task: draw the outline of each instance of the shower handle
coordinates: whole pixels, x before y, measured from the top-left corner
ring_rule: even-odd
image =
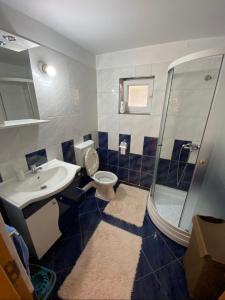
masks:
[[[201,159],[201,161],[200,159],[197,163],[198,166],[202,166],[206,164],[206,160]]]
[[[182,147],[183,149],[187,149],[191,151],[198,150],[200,149],[200,146],[198,144],[190,143],[186,143],[188,144],[183,144]]]

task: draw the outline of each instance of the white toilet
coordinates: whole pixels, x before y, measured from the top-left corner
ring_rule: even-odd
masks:
[[[96,187],[96,197],[104,200],[109,201],[115,198],[115,193],[113,187],[118,182],[118,177],[114,173],[105,171],[98,171],[99,167],[99,159],[97,151],[94,148],[94,141],[89,140],[75,146],[76,160],[77,164],[81,166],[86,168],[87,174],[94,180],[88,184],[84,189],[87,190],[92,187]]]

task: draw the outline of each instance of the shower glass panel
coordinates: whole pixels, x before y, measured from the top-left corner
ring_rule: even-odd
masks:
[[[203,139],[201,148],[199,152],[198,161],[190,190],[189,190],[181,218],[180,223],[180,227],[185,230],[191,231],[193,215],[197,214],[208,215],[218,218],[225,218],[225,202],[224,198],[225,192],[225,161],[224,157],[225,149],[224,126],[225,114],[225,91],[224,87],[225,77],[225,63],[223,59],[223,63],[221,69],[216,91],[214,98],[213,105],[211,109]]]
[[[175,226],[179,226],[181,216],[187,195],[192,181],[197,159],[212,103],[217,83],[223,55],[216,55],[197,59],[182,63],[171,69],[168,76],[168,81],[163,114],[156,158],[156,165],[154,178],[151,195],[157,211],[165,220]]]

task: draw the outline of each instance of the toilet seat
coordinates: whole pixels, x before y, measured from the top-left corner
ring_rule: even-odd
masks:
[[[106,185],[110,184],[110,185],[114,184],[113,185],[117,182],[118,178],[117,177],[114,173],[106,171],[99,171],[95,173],[92,178],[93,178],[95,182],[100,183],[98,184]]]
[[[91,178],[97,171],[99,167],[99,158],[97,152],[94,148],[88,148],[85,154],[85,165],[87,173]]]
[[[95,182],[101,185],[112,185],[112,186],[117,182],[118,178],[114,173],[106,171],[98,171],[99,165],[99,159],[97,151],[93,148],[90,148],[86,151],[85,156],[85,165],[87,173]]]

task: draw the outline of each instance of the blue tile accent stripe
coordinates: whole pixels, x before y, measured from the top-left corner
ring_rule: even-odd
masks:
[[[150,188],[152,181],[152,176],[154,168],[155,160],[155,155],[157,142],[157,138],[145,137],[145,151],[145,155],[130,153],[131,135],[127,134],[119,134],[119,143],[125,139],[128,145],[128,150],[126,155],[120,155],[119,151],[108,149],[108,132],[98,132],[99,140],[99,148],[98,150],[100,162],[100,169],[103,170],[112,172],[116,174],[121,181],[126,182],[130,184],[138,186],[142,186],[146,188]]]
[[[112,172],[118,175],[119,179],[130,184],[149,188],[152,183],[155,164],[155,158],[157,147],[157,138],[145,136],[143,142],[143,155],[130,153],[131,135],[127,134],[119,134],[119,143],[125,139],[128,144],[128,151],[126,155],[121,155],[119,151],[108,149],[108,132],[99,132],[99,147],[98,151],[100,160],[100,169]],[[184,143],[188,143],[191,141],[179,140],[175,140],[173,150],[171,154],[171,160],[164,159],[160,159],[157,174],[157,183],[182,190],[188,191],[194,170],[195,165],[189,163],[185,168],[186,161],[188,157],[188,153],[184,150],[184,154],[182,150],[180,169],[180,175],[183,174],[179,186],[177,186],[177,175],[176,173],[180,148]]]
[[[39,166],[47,162],[48,161],[46,151],[46,149],[40,149],[42,150],[38,150],[34,152],[26,154],[25,156],[27,164],[29,169],[31,168],[31,165],[36,164],[36,166]]]
[[[158,139],[154,137],[149,137],[145,136],[144,138],[143,151],[143,155],[150,156],[154,156],[156,155],[157,143]]]
[[[91,140],[92,140],[92,134],[86,134],[88,135],[84,135],[83,138],[84,141]]]
[[[195,166],[195,164],[187,163],[189,155],[189,150],[185,149],[182,149],[182,145],[187,143],[191,143],[191,141],[181,140],[175,140],[174,143],[173,150],[171,156],[171,160],[160,159],[157,174],[157,183],[165,185],[174,188],[186,191],[189,189],[191,182]],[[180,163],[177,162],[180,158]],[[178,182],[177,179],[177,172],[178,174]]]
[[[66,141],[61,144],[62,148],[63,157],[64,161],[69,163],[74,164],[76,163],[74,147],[74,141],[72,140],[68,140],[70,141]]]
[[[106,132],[98,132],[99,144],[99,148],[103,148],[108,149],[108,133]]]
[[[181,148],[183,144],[191,143],[191,141],[179,140],[175,140],[174,143],[173,149],[172,156],[171,160],[177,161],[179,158],[180,155],[180,161],[186,162],[188,159],[189,154],[189,150],[187,149],[182,149],[182,151],[181,152]]]

